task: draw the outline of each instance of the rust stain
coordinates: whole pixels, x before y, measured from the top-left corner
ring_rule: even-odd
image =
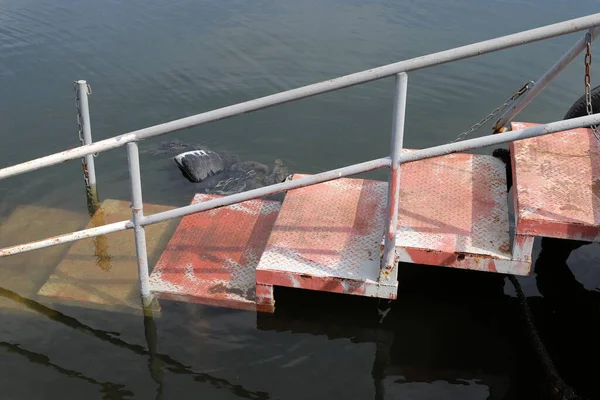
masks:
[[[242,289],[230,287],[225,286],[223,283],[220,283],[216,285],[211,287],[208,291],[210,294],[220,293],[225,294],[234,294],[239,296],[248,300],[254,300],[253,298],[249,298],[248,293]]]
[[[598,198],[600,198],[600,180],[594,180],[594,181],[592,184],[592,191],[594,195]]]
[[[568,204],[560,207],[560,210],[565,211],[583,211],[581,208],[573,204]]]

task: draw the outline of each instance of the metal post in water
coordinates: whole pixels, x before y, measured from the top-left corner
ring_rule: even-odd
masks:
[[[406,73],[400,73],[396,75],[396,80],[393,113],[393,124],[392,128],[390,177],[388,187],[388,196],[384,248],[384,253],[381,262],[381,268],[379,281],[392,284],[397,280],[396,255],[396,250],[395,252],[400,190],[400,158],[403,146],[403,142],[408,78]]]
[[[75,82],[77,113],[79,133],[79,137],[82,145],[87,145],[92,144],[91,125],[90,120],[88,95],[91,94],[90,87],[85,80],[79,80]],[[82,162],[89,212],[92,217],[99,207],[99,200],[98,196],[95,170],[94,157],[91,153],[82,158]]]
[[[140,168],[138,147],[136,142],[131,142],[127,144],[128,160],[132,193],[132,209],[134,228],[136,252],[140,285],[140,289],[142,300],[143,307],[149,306],[152,302],[153,298],[149,288],[149,276],[145,232],[144,227],[140,224],[144,216],[143,207]]]

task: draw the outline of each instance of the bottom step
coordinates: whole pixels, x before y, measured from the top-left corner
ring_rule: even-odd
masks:
[[[134,235],[132,230],[126,230],[73,243],[48,280],[38,291],[38,295],[61,304],[122,311],[140,309],[140,294],[137,267]],[[90,228],[129,219],[131,218],[131,201],[109,200],[104,201],[86,228]],[[146,226],[146,242],[149,261],[156,260],[174,228],[174,221]],[[174,207],[158,205],[144,204],[144,209],[147,214],[151,214],[169,210]]]
[[[280,208],[280,202],[260,200],[253,200],[184,217],[157,263],[150,277],[150,287],[152,292],[160,298],[242,309],[255,309],[257,305],[255,282],[255,270]],[[193,204],[221,197],[216,195],[197,194],[191,203]],[[272,304],[269,298],[265,305],[258,299],[258,309],[271,312]]]

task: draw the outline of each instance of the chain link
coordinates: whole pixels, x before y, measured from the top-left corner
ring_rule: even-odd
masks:
[[[83,129],[81,113],[80,106],[79,107],[80,101],[80,93],[78,89],[78,85],[77,81],[73,81],[73,86],[76,93],[76,100],[75,98],[76,104],[77,117],[78,131],[78,135],[81,146],[85,145],[83,137]],[[86,91],[88,95],[92,94],[91,86],[88,84],[86,84]],[[98,156],[98,153],[94,153],[93,156],[96,157]],[[84,162],[84,159],[81,160]]]
[[[76,112],[78,131],[78,135],[80,142],[82,146],[84,145],[83,132],[81,113],[80,106],[79,107],[80,101],[80,93],[78,89],[78,83],[73,81],[73,87],[76,94],[75,102],[76,104]],[[89,179],[87,171],[87,164],[84,157],[81,161],[84,172],[84,179],[86,187],[89,187]]]
[[[522,87],[518,90],[508,99],[502,105],[498,107],[493,111],[481,120],[475,124],[469,129],[459,134],[456,139],[455,139],[449,143],[457,142],[462,140],[480,128],[497,115],[505,109],[513,102],[525,93],[534,85],[534,81],[529,81]]]
[[[75,101],[76,103],[77,119],[78,131],[78,135],[80,142],[81,145],[84,145],[83,133],[83,129],[81,119],[81,111],[79,106],[80,102],[80,94],[78,88],[77,82],[74,82],[73,84],[76,95]]]
[[[592,63],[591,45],[592,37],[591,32],[586,33],[586,52],[584,61],[585,67],[585,73],[584,80],[585,92],[586,110],[588,115],[594,114],[592,105],[591,96],[591,78],[590,67]],[[596,139],[600,141],[600,134],[596,125],[591,125],[590,127]]]

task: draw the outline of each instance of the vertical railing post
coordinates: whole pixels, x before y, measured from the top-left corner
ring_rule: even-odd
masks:
[[[143,306],[149,306],[152,302],[153,298],[149,288],[149,276],[146,243],[145,231],[141,223],[144,216],[143,207],[140,168],[138,147],[136,142],[131,142],[127,144],[127,149],[132,195],[132,210],[134,227],[135,243],[141,296]]]
[[[403,142],[408,78],[406,73],[400,73],[396,75],[395,84],[395,93],[393,111],[393,119],[391,145],[391,165],[389,178],[386,222],[384,234],[385,238],[384,245],[384,252],[381,261],[381,267],[379,279],[380,283],[394,284],[396,282],[398,273],[396,266],[397,260],[395,248],[396,244],[396,236],[398,220],[400,188],[400,157],[403,146]]]
[[[76,93],[77,115],[80,141],[82,145],[87,145],[92,143],[91,127],[89,109],[88,96],[90,93],[90,87],[85,80],[79,80],[74,83]],[[94,159],[94,155],[86,155],[82,160],[88,207],[91,215],[95,214],[99,206]]]

